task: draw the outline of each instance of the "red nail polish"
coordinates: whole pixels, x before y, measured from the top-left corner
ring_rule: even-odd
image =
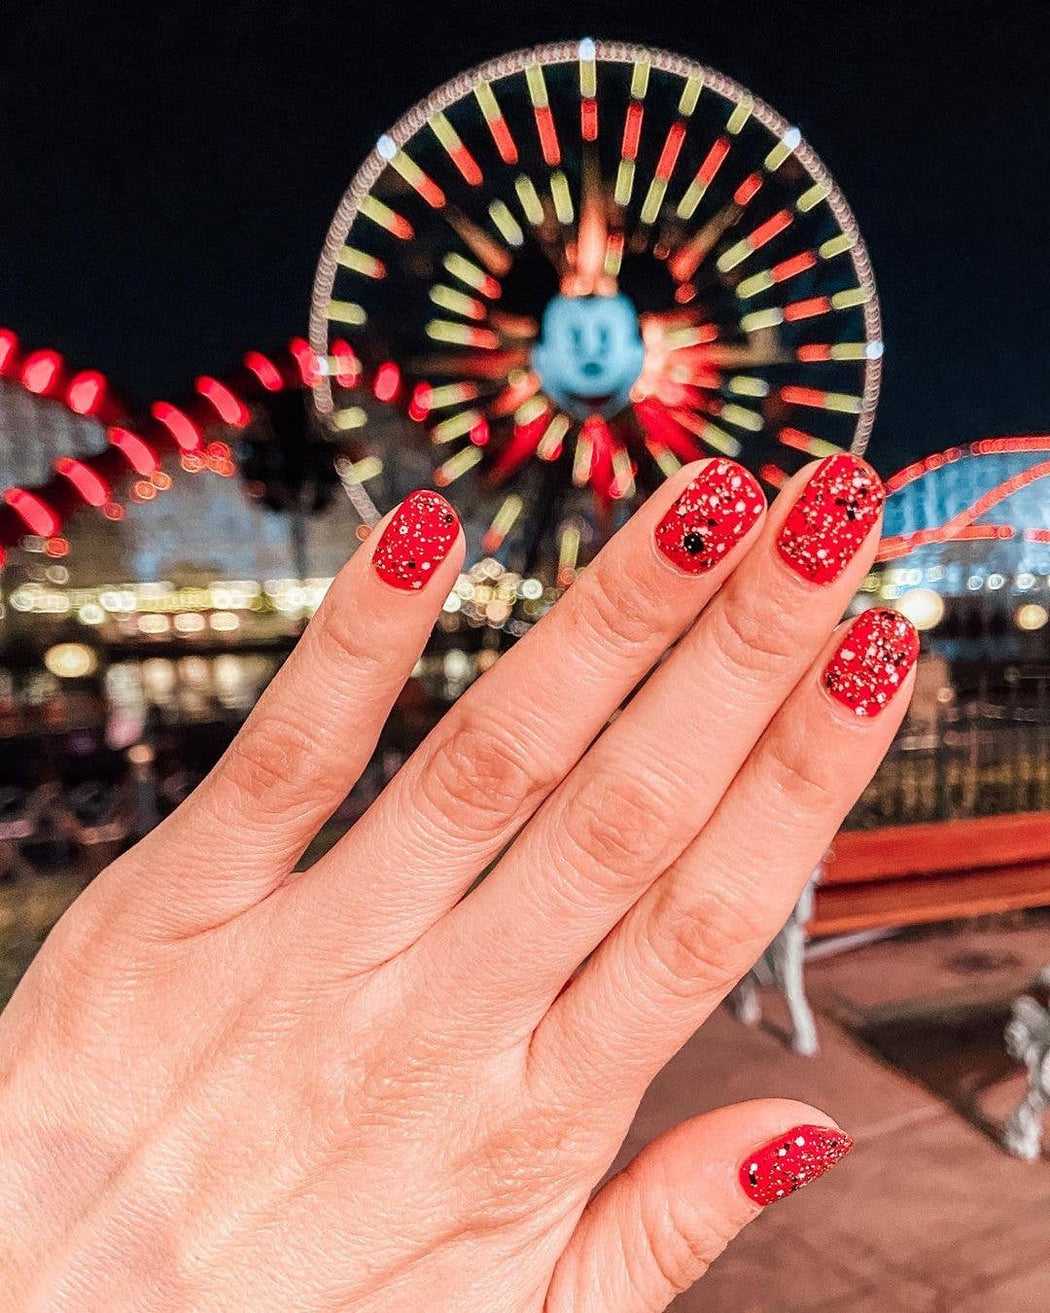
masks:
[[[764,1206],[783,1198],[823,1175],[852,1149],[854,1141],[848,1134],[835,1128],[802,1124],[757,1150],[741,1164],[739,1178],[746,1195],[755,1202]]]
[[[655,541],[661,552],[679,568],[690,573],[703,573],[715,566],[747,532],[759,518],[765,505],[763,494],[755,478],[739,464],[723,459],[715,459],[708,464],[688,486],[655,529]]]
[[[914,664],[919,652],[919,639],[913,625],[900,613],[890,610],[875,608],[865,611],[853,621],[824,671],[824,683],[831,695],[862,717],[875,716],[889,702]]]
[[[802,577],[819,584],[826,584],[838,577],[864,541],[878,517],[885,498],[884,488],[877,474],[867,463],[849,454],[828,457],[818,466],[785,519],[778,538],[778,548],[783,559]]]
[[[372,558],[372,564],[381,579],[399,590],[419,590],[426,584],[440,562],[444,560],[459,534],[459,522],[456,513],[443,497],[429,490],[418,490],[406,498],[383,532]]]

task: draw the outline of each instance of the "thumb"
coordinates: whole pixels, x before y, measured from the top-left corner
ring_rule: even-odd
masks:
[[[784,1100],[765,1100],[734,1105],[689,1120],[656,1139],[590,1200],[554,1272],[546,1304],[546,1313],[661,1313],[674,1297],[701,1277],[733,1237],[767,1205],[819,1177],[849,1151],[854,1141],[825,1116],[806,1105]]]

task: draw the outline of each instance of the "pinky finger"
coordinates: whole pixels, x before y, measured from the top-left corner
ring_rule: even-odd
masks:
[[[823,1175],[852,1148],[853,1140],[822,1114],[805,1105],[781,1100],[763,1100],[726,1107],[683,1123],[647,1146],[623,1171],[609,1181],[588,1204],[556,1268],[547,1297],[544,1313],[661,1313],[675,1297],[699,1279],[737,1233],[765,1207]]]

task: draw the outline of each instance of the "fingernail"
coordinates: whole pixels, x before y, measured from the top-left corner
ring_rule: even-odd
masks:
[[[426,584],[440,562],[444,560],[459,534],[459,519],[449,503],[437,493],[424,489],[412,493],[401,505],[383,532],[372,558],[372,563],[381,580],[400,590],[419,590]]]
[[[850,454],[830,456],[818,466],[785,519],[778,538],[778,548],[783,559],[803,578],[819,584],[826,584],[837,578],[858,550],[877,520],[885,498],[885,490],[879,477],[867,463]]]
[[[853,1148],[854,1141],[848,1134],[836,1128],[802,1124],[758,1149],[740,1165],[740,1182],[747,1196],[758,1204],[765,1206],[787,1196],[823,1175]]]
[[[824,684],[833,697],[848,707],[859,717],[874,717],[888,704],[914,664],[919,652],[919,639],[914,627],[903,615],[892,610],[873,608],[865,611],[853,621],[824,671]]]
[[[760,517],[765,505],[763,494],[755,478],[739,464],[723,459],[715,459],[708,464],[688,486],[655,529],[655,541],[660,551],[679,568],[689,573],[702,574],[714,567],[748,531]]]

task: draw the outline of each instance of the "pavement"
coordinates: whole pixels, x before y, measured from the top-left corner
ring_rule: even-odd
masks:
[[[618,1160],[621,1164],[662,1131],[700,1111],[729,1102],[768,1095],[798,1098],[826,1110],[857,1139],[856,1149],[832,1174],[765,1212],[740,1235],[699,1284],[672,1304],[675,1313],[781,1313],[844,1310],[854,1313],[1029,1313],[1050,1309],[1050,1158],[1030,1165],[1007,1156],[994,1141],[1002,1118],[1023,1089],[1023,1078],[1000,1053],[998,1024],[990,1057],[950,1048],[955,1064],[915,1062],[916,1079],[892,1067],[846,1029],[843,1016],[863,1032],[903,1034],[921,1012],[920,1043],[932,1009],[950,1020],[964,1010],[1002,1008],[1050,957],[1046,926],[988,929],[976,924],[959,932],[884,942],[809,966],[810,994],[818,1010],[821,1051],[815,1059],[794,1055],[781,1040],[785,1017],[776,997],[765,993],[763,1026],[750,1030],[723,1008],[694,1036],[650,1088]],[[959,1110],[958,1087],[973,1105],[979,1128]],[[959,1085],[960,1065],[971,1080]]]

